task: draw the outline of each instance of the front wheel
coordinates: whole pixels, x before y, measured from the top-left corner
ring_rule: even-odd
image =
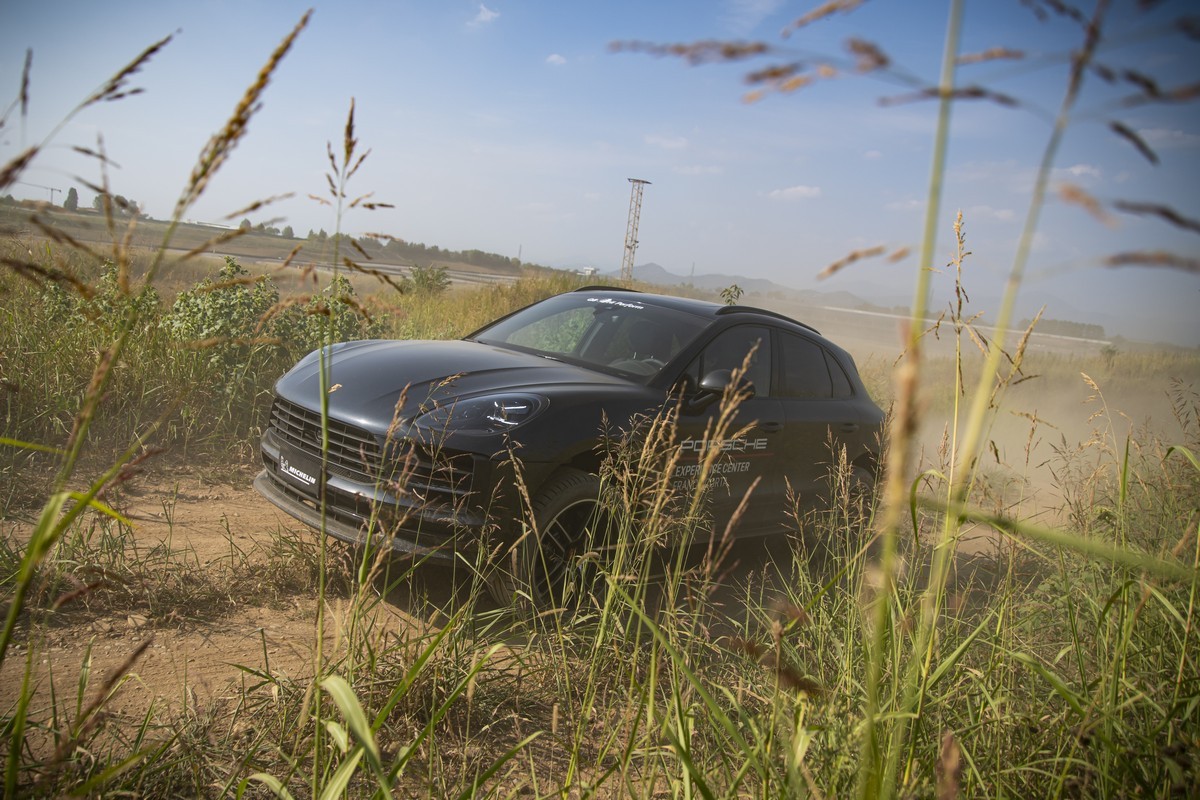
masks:
[[[533,525],[516,547],[507,569],[501,569],[489,585],[498,602],[507,603],[517,590],[525,590],[535,606],[560,605],[576,607],[593,592],[599,568],[599,552],[608,534],[609,516],[600,500],[601,485],[598,476],[566,467],[549,479],[532,503]]]

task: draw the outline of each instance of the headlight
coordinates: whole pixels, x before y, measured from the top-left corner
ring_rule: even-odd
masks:
[[[506,393],[451,400],[417,417],[414,421],[415,426],[432,431],[442,430],[470,434],[493,434],[511,431],[533,418],[550,404],[548,399],[539,395]]]

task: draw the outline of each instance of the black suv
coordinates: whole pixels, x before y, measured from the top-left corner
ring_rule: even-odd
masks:
[[[678,402],[676,441],[681,451],[671,482],[687,491],[706,452],[720,450],[709,507],[718,532],[756,478],[760,479],[735,535],[754,536],[784,532],[789,491],[802,502],[828,494],[831,447],[844,451],[859,484],[873,484],[883,414],[866,393],[851,356],[808,326],[767,310],[593,286],[544,300],[497,320],[460,341],[361,341],[340,343],[308,355],[277,382],[269,426],[260,444],[264,468],[254,483],[260,494],[299,520],[349,542],[383,541],[393,548],[443,560],[474,550],[483,539],[535,542],[539,556],[516,559],[518,579],[553,588],[597,514],[602,441],[614,430],[629,429],[634,420]],[[734,371],[746,364],[735,431],[751,424],[740,436],[710,440],[704,432]],[[322,351],[326,368],[327,444],[322,446]],[[500,580],[498,593],[513,584]]]

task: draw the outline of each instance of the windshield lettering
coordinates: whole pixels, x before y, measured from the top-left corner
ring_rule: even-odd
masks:
[[[611,298],[588,298],[586,302],[589,302],[629,309],[638,310],[644,310],[645,306],[640,304],[632,303]]]

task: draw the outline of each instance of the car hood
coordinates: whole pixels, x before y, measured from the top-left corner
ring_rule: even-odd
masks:
[[[624,379],[540,356],[469,341],[409,341],[379,340],[334,345],[330,354],[329,412],[332,417],[383,434],[397,417],[408,421],[418,414],[453,399],[499,391],[533,391],[543,394],[568,386],[625,387],[636,390],[636,385]],[[276,394],[314,411],[319,410],[320,385],[318,360],[314,352],[276,382]],[[396,408],[403,395],[403,407]]]

